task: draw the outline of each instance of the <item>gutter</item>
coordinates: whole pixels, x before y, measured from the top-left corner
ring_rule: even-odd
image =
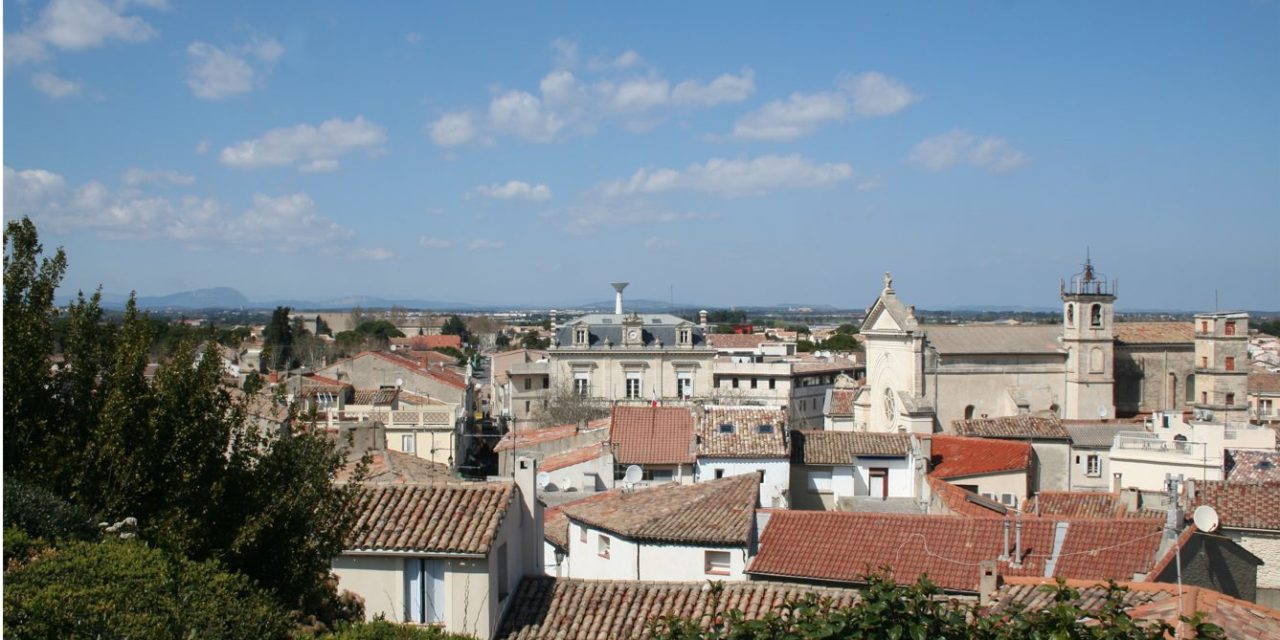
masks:
[[[361,549],[357,550],[344,550],[338,555],[359,556],[387,556],[410,557],[433,557],[479,559],[487,559],[488,553],[439,552],[435,551],[401,550],[378,550]]]

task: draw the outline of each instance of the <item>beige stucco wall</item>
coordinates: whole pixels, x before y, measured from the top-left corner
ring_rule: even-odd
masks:
[[[338,590],[347,590],[360,595],[364,599],[366,620],[381,615],[391,621],[402,621],[405,615],[404,594],[404,558],[396,556],[358,555],[340,555],[332,561],[333,572],[339,579]]]
[[[442,464],[448,465],[454,456],[454,433],[452,429],[403,428],[398,427],[386,427],[387,448],[393,450],[412,454],[418,457]],[[413,437],[415,444],[414,451],[405,450],[403,437],[407,435]]]
[[[564,348],[548,352],[551,363],[551,388],[572,388],[575,370],[590,371],[590,397],[612,401],[626,398],[626,373],[633,370],[641,373],[642,386],[640,399],[650,399],[655,391],[658,398],[677,398],[677,372],[691,372],[694,397],[704,397],[712,391],[712,363],[715,352],[710,350],[652,349],[633,349],[617,348],[604,350]]]
[[[1026,474],[1019,471],[949,479],[945,481],[958,486],[965,486],[976,485],[978,494],[994,494],[996,501],[1000,500],[1001,494],[1010,493],[1018,497],[1018,503],[1011,506],[1021,507],[1028,495],[1028,479]]]
[[[467,395],[466,391],[442,382],[433,377],[419,374],[377,356],[366,355],[337,363],[316,371],[318,375],[337,379],[351,384],[358,389],[375,389],[384,385],[394,385],[397,379],[403,380],[403,388],[454,405],[457,412],[466,409]]]
[[[1056,406],[1061,407],[1065,393],[1064,357],[1055,354],[1029,356],[989,355],[944,356],[935,376],[931,364],[925,375],[926,399],[932,402],[936,396],[933,388],[936,382],[937,413],[943,432],[950,432],[953,421],[966,418],[965,412],[968,406],[974,406],[972,418],[1018,415],[1019,409],[1010,397],[1009,387],[1017,387],[1029,404],[1030,413],[1047,412]]]

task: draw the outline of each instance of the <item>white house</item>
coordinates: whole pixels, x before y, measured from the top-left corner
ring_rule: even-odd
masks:
[[[425,625],[441,625],[448,631],[491,638],[522,577],[541,573],[542,537],[542,508],[534,496],[535,462],[521,459],[518,464],[516,482],[365,485],[359,504],[360,516],[343,553],[333,559],[332,566],[340,587],[363,597],[367,619],[379,618]]]
[[[1166,474],[1178,474],[1203,480],[1223,480],[1227,449],[1274,451],[1276,442],[1275,432],[1268,427],[1243,423],[1218,423],[1201,420],[1184,420],[1181,414],[1154,413],[1146,429],[1119,433],[1115,436],[1110,455],[1112,488],[1134,488],[1144,491],[1162,491]]]
[[[695,473],[697,482],[749,474],[761,478],[759,497],[760,505],[782,509],[787,507],[790,483],[790,464],[787,441],[786,424],[787,412],[781,407],[740,407],[706,406],[698,417],[698,450]]]
[[[854,510],[854,502],[879,501],[916,498],[920,495],[928,453],[916,449],[910,434],[899,433],[838,432],[815,430],[796,430],[791,432],[792,458],[792,506],[797,509]]]
[[[651,488],[620,488],[563,506],[565,555],[553,559],[562,577],[590,579],[662,581],[719,580],[743,580],[746,565],[754,550],[759,479],[749,474],[687,485],[669,484]]]

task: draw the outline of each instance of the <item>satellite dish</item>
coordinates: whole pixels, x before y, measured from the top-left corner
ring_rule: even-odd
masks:
[[[642,480],[643,473],[641,468],[636,465],[629,465],[626,470],[623,479],[626,484],[636,484]]]
[[[573,486],[572,479],[567,476],[561,478],[560,486],[565,488],[566,492],[567,491],[573,490]]]
[[[1108,414],[1108,408],[1104,405],[1099,405],[1097,409],[1098,416],[1101,418],[1106,418]]]
[[[1193,515],[1193,521],[1197,529],[1209,533],[1216,531],[1220,523],[1219,516],[1215,509],[1211,506],[1207,505],[1201,505],[1194,510]]]
[[[402,387],[403,385],[403,379],[401,378],[397,378],[395,382],[397,388]]]
[[[551,481],[551,476],[547,473],[541,472],[536,475],[536,483],[538,488],[545,490]]]

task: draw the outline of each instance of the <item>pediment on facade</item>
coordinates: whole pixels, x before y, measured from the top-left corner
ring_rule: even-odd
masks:
[[[859,331],[864,332],[905,332],[914,330],[919,326],[913,314],[891,291],[881,295],[872,306]]]

